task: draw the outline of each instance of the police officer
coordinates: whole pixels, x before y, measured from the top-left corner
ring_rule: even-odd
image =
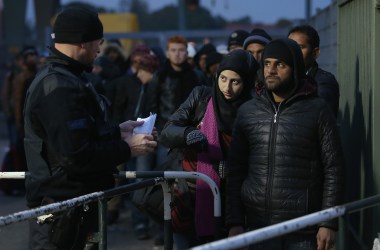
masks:
[[[26,195],[27,203],[30,208],[75,197],[96,191],[112,188],[114,184],[113,174],[117,165],[127,161],[131,157],[142,155],[153,151],[157,144],[152,135],[134,135],[132,131],[134,127],[142,125],[142,122],[128,121],[115,126],[110,123],[107,107],[108,103],[106,99],[96,93],[91,84],[84,78],[83,73],[91,71],[93,62],[100,51],[100,46],[103,40],[103,26],[96,13],[90,10],[76,7],[64,9],[57,17],[53,29],[52,38],[55,46],[50,48],[51,55],[47,60],[46,66],[41,69],[35,78],[28,91],[24,113],[25,123],[25,148],[29,175],[26,180]],[[30,221],[30,241],[32,249],[83,249],[90,234],[97,231],[97,211],[96,204],[90,206],[85,209],[79,208],[60,214],[52,224],[38,224],[35,219]],[[66,221],[62,227],[58,226],[60,219]]]

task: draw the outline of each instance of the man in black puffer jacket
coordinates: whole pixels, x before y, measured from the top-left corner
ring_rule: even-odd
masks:
[[[230,236],[242,233],[244,225],[249,230],[261,228],[335,206],[342,202],[343,193],[343,156],[333,113],[324,100],[316,95],[315,84],[306,75],[301,51],[297,43],[289,39],[280,39],[269,42],[263,53],[262,68],[265,79],[265,89],[251,100],[241,106],[236,117],[230,153],[227,165],[227,224],[230,228]],[[310,247],[304,249],[326,249],[334,244],[335,232],[338,228],[336,220],[323,222],[298,232],[252,246],[252,249],[299,249],[305,242]]]

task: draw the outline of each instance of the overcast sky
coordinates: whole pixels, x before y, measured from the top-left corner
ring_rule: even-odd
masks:
[[[214,15],[220,15],[229,20],[249,15],[254,23],[255,22],[274,23],[280,18],[294,19],[295,18],[305,18],[305,0],[200,0],[201,6],[205,7]],[[168,4],[177,5],[178,0],[147,0],[149,7],[149,11],[154,11]],[[104,6],[108,8],[118,8],[120,0],[82,0],[80,1],[85,2],[100,6]],[[311,0],[312,4],[312,15],[315,14],[318,8],[323,9],[331,3],[331,0]],[[64,4],[79,0],[60,0]]]

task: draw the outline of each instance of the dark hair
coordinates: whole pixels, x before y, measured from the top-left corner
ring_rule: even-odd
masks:
[[[297,32],[305,34],[308,38],[308,41],[311,46],[312,49],[319,47],[320,41],[320,39],[318,33],[312,26],[308,25],[300,25],[294,27],[289,31],[288,36],[292,33],[296,33]]]

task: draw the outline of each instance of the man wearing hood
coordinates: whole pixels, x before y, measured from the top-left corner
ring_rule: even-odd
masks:
[[[289,220],[338,205],[342,202],[343,192],[343,160],[342,151],[333,113],[324,100],[317,96],[314,81],[307,77],[301,51],[297,43],[289,39],[278,39],[269,43],[264,50],[261,64],[265,81],[265,88],[260,95],[256,95],[252,100],[242,105],[238,112],[235,122],[227,167],[227,224],[230,229],[230,236],[237,235],[245,230],[253,230]],[[334,245],[335,233],[338,228],[337,220],[322,222],[302,230],[251,246],[250,249],[329,249]]]
[[[133,128],[143,123],[128,121],[118,125],[112,125],[109,121],[107,102],[103,97],[97,94],[91,83],[86,80],[83,73],[91,71],[93,62],[99,53],[103,35],[103,26],[96,12],[83,8],[73,7],[66,9],[59,13],[54,24],[52,36],[55,46],[50,48],[52,54],[47,60],[46,64],[37,74],[28,90],[24,112],[25,128],[25,136],[24,141],[29,175],[26,178],[26,196],[28,207],[33,208],[54,202],[61,201],[97,191],[108,189],[114,186],[114,174],[117,165],[127,161],[130,157],[142,155],[153,151],[156,144],[151,135],[132,135]],[[54,215],[54,222],[38,223],[36,219],[30,219],[30,249],[84,249],[86,242],[97,230],[97,205],[93,202],[83,206],[76,207]]]

